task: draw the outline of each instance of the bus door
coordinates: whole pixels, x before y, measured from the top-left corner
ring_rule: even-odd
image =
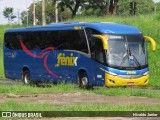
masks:
[[[94,64],[93,66],[92,64],[92,69],[94,74],[94,78],[98,81],[95,82],[99,82],[95,84],[103,84],[104,80],[104,71],[101,70],[101,67],[102,69],[104,65],[106,60],[105,59],[105,52],[103,48],[103,44],[101,39],[93,37],[90,42],[91,52],[91,57],[94,61],[93,65]]]

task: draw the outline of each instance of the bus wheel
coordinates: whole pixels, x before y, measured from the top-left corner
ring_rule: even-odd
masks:
[[[88,89],[89,87],[89,83],[88,78],[86,73],[85,72],[79,75],[79,87],[82,88]]]
[[[31,83],[30,74],[28,70],[25,70],[23,73],[22,80],[25,86],[26,85],[31,85]]]

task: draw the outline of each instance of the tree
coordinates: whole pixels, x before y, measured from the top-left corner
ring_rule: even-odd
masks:
[[[74,18],[75,17],[78,10],[81,5],[82,7],[85,2],[84,0],[61,0],[60,4],[59,4],[61,8],[61,10],[64,10],[64,7],[68,8],[72,14],[71,17],[72,18]]]
[[[13,15],[13,8],[10,7],[6,7],[3,11],[3,16],[4,14],[5,18],[9,19],[8,20],[9,25],[12,20],[13,22],[14,17],[15,18],[17,17]]]
[[[117,7],[118,3],[119,0],[110,0],[110,2],[109,13],[112,13],[110,14],[115,15],[117,11]]]
[[[102,16],[107,15],[116,15],[117,11],[118,4],[119,0],[85,0],[85,3],[83,5],[83,14],[87,15],[91,14],[89,15],[96,15],[100,16],[98,15],[104,15]]]
[[[105,9],[104,11],[105,5],[105,0],[99,0],[101,1],[93,0],[85,0],[85,3],[83,3],[82,8],[82,14],[84,15],[88,15],[86,16],[91,15],[95,15],[100,16],[105,14]]]
[[[55,0],[46,0],[46,5],[45,3],[46,9],[46,22],[47,24],[53,22],[55,22]],[[62,21],[66,20],[66,19],[70,18],[71,14],[71,13],[68,8],[67,8],[64,6],[65,11],[64,9],[62,12],[61,7],[58,7],[59,16],[59,20]],[[36,19],[38,20],[37,23],[38,24],[40,25],[42,22],[42,1],[39,1],[35,3],[36,5]],[[31,4],[28,9],[28,23],[30,26],[33,22],[33,4]],[[22,18],[22,23],[25,24],[27,23],[27,15],[25,11],[24,10],[21,14]]]

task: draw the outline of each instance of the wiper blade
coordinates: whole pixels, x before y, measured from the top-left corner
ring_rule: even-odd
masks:
[[[125,62],[128,57],[126,56],[128,56],[127,52],[126,52],[123,57],[122,61],[120,65],[120,68],[122,68],[122,64],[124,63],[124,60]]]
[[[137,67],[141,68],[141,66],[139,62],[135,56],[135,55],[131,53],[131,57],[132,55],[134,59],[137,66]]]
[[[122,61],[120,65],[120,68],[122,68],[122,65],[126,60],[128,57],[128,63],[130,63],[131,59],[131,55],[133,58],[133,62],[135,59],[135,62],[138,68],[141,68],[141,66],[139,62],[135,56],[134,53],[133,55],[129,47],[127,47],[127,50],[123,57]]]

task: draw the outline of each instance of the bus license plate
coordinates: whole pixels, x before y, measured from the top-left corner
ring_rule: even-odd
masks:
[[[129,86],[133,86],[134,84],[134,82],[127,82],[128,87]]]

